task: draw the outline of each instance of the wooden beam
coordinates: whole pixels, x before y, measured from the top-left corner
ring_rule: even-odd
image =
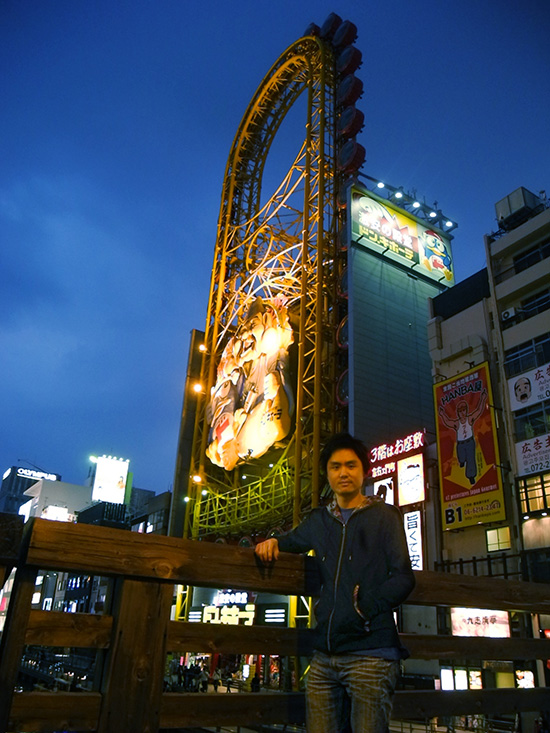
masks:
[[[72,613],[33,610],[30,614],[25,637],[25,644],[33,645],[97,648],[108,648],[110,641],[113,621],[111,616],[96,614]]]
[[[311,558],[285,553],[276,563],[268,567],[259,562],[252,549],[152,535],[136,533],[93,525],[77,524],[35,519],[26,562],[40,568],[84,572],[105,576],[122,575],[129,577],[139,577],[214,588],[226,587],[275,593],[308,595],[318,588],[318,577]]]
[[[22,731],[96,731],[101,699],[100,693],[28,692],[14,694],[10,717],[10,726],[7,730]]]
[[[550,639],[498,638],[447,636],[400,634],[401,640],[414,659],[468,659],[491,660],[521,660],[550,659]]]
[[[480,714],[491,715],[503,713],[550,711],[550,696],[548,688],[520,689],[501,688],[482,690],[451,691],[411,690],[397,692],[394,699],[392,718],[398,720],[418,719],[423,720],[441,716]]]
[[[241,653],[260,654],[279,654],[285,656],[306,656],[312,654],[314,633],[311,629],[302,629],[259,626],[230,625],[177,622],[173,621],[169,624],[167,650],[172,651],[201,651],[212,653],[237,654]]]
[[[184,728],[198,726],[213,726],[228,725],[235,726],[251,724],[288,723],[300,723],[305,721],[305,697],[303,693],[247,693],[229,694],[225,693],[212,693],[207,696],[195,693],[164,693],[162,700],[160,723],[160,728]]]
[[[407,603],[435,606],[437,605],[523,611],[534,613],[550,614],[550,584],[540,583],[529,583],[484,576],[471,576],[430,571],[415,572],[417,583],[415,588],[407,600]]]
[[[19,555],[21,546],[21,542],[23,531],[23,517],[14,514],[0,513],[0,588],[2,588],[8,577]]]

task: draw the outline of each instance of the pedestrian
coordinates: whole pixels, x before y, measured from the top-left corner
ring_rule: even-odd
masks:
[[[216,668],[212,676],[212,680],[213,688],[216,693],[221,682],[221,676],[219,668]]]
[[[209,674],[205,666],[200,673],[199,679],[200,683],[200,692],[206,693],[208,690]]]
[[[400,669],[400,660],[408,656],[398,637],[393,612],[408,596],[415,585],[400,510],[375,496],[364,496],[363,487],[369,468],[369,455],[364,443],[345,432],[329,438],[321,454],[321,466],[334,496],[329,506],[314,508],[299,526],[277,539],[271,538],[257,545],[255,551],[261,561],[267,563],[277,560],[280,551],[302,553],[314,550],[322,581],[320,596],[315,609],[317,622],[315,651],[308,674],[306,695],[307,725],[309,733],[340,733],[351,730],[355,733],[387,733],[392,700]]]
[[[225,682],[226,688],[226,692],[229,693],[231,692],[231,688],[232,680],[233,676],[231,671],[227,670]]]
[[[257,671],[251,681],[251,692],[260,692],[260,678]]]

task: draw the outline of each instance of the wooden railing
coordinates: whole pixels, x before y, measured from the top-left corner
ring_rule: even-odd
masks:
[[[97,731],[101,733],[147,731],[188,727],[303,722],[305,697],[299,692],[275,692],[271,694],[203,695],[162,691],[166,656],[172,650],[213,653],[275,654],[299,657],[311,654],[311,630],[189,623],[169,621],[174,584],[280,593],[290,595],[315,595],[319,585],[312,558],[284,553],[272,567],[262,567],[250,549],[117,530],[98,526],[31,519],[22,530],[17,517],[0,514],[0,580],[12,565],[17,568],[0,649],[0,731]],[[417,585],[409,602],[426,606],[466,606],[550,614],[550,586],[489,578],[462,576],[424,571],[416,573]],[[393,718],[426,720],[435,716],[550,710],[550,689],[541,687],[533,689],[492,689],[452,692],[429,690],[397,691]],[[25,645],[90,648],[99,650],[96,692],[14,692]],[[550,659],[550,640],[519,638],[497,639],[402,634],[402,639],[415,659],[469,659],[503,660]],[[66,571],[114,578],[110,613],[103,615],[32,610],[31,606],[38,570]]]

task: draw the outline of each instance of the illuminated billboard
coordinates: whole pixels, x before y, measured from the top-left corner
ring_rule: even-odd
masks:
[[[99,501],[124,504],[126,485],[128,476],[129,460],[104,456],[95,459],[96,464],[95,473],[92,490],[92,501]]]
[[[453,266],[449,236],[444,235],[439,229],[433,228],[407,212],[393,205],[383,198],[369,191],[351,189],[351,233],[354,241],[389,259],[411,268],[416,273],[451,286],[454,282]]]
[[[457,608],[451,608],[451,620],[452,634],[456,636],[468,636],[498,638],[505,638],[510,637],[510,629],[508,613],[505,611],[469,608]]]
[[[501,477],[498,465],[499,459],[496,429],[491,409],[492,399],[488,365],[484,363],[450,379],[434,384],[434,392],[441,495],[443,529],[457,529],[480,523],[505,520],[505,510]]]
[[[425,441],[425,431],[418,431],[397,439],[391,443],[383,443],[370,449],[371,475],[374,480],[374,493],[383,498],[386,503],[392,504],[396,503],[400,506],[422,502],[425,498],[425,487],[423,453]]]
[[[288,349],[293,341],[293,334],[286,307],[281,298],[267,299],[256,297],[233,336],[227,342],[217,367],[217,380],[212,390],[206,414],[210,427],[206,453],[213,463],[228,470],[247,460],[264,455],[274,443],[286,437],[290,431],[294,400],[289,378]]]

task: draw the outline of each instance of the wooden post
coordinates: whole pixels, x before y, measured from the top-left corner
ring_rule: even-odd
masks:
[[[173,592],[173,584],[133,580],[118,581],[115,590],[115,620],[110,651],[106,662],[107,670],[102,683],[102,702],[97,733],[109,733],[113,731],[146,731],[152,733],[158,731],[163,684],[166,650],[166,638]]]

